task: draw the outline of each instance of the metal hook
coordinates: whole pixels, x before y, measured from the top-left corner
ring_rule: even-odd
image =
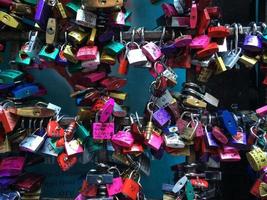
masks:
[[[233,23],[232,27],[233,26],[234,26],[235,40],[235,53],[237,53],[238,43],[238,41],[239,37],[238,39],[239,33],[238,24],[237,23]]]
[[[238,24],[238,30],[239,34],[244,34],[244,30],[242,25],[239,23]]]
[[[166,28],[167,27],[163,26],[162,32],[159,43],[159,47],[160,45],[161,47],[164,40],[166,32]]]
[[[141,44],[145,43],[145,29],[143,26],[141,29]]]
[[[131,39],[131,43],[134,43],[135,35],[135,28],[133,28],[132,31]]]
[[[44,119],[41,119],[39,124],[39,128],[41,131],[43,127],[43,123]]]

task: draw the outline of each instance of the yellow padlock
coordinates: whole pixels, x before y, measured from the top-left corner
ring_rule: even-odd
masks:
[[[239,60],[239,61],[245,65],[246,67],[251,68],[256,65],[257,61],[258,63],[257,59],[244,55],[242,55]]]
[[[103,51],[101,55],[100,61],[103,63],[108,63],[106,64],[114,65],[116,62],[116,55],[114,56],[112,56],[108,54],[104,51]]]
[[[71,31],[68,35],[68,37],[69,41],[73,42],[73,43],[78,45],[82,44],[85,40],[87,36],[87,34],[83,32],[78,30],[73,30],[75,31]]]
[[[265,182],[261,182],[259,188],[259,193],[261,197],[267,197],[267,184]]]
[[[96,37],[96,33],[97,29],[96,28],[92,28],[90,36],[88,37],[87,44],[89,46],[94,46],[94,42]]]
[[[187,96],[186,99],[183,100],[183,104],[186,104],[184,105],[198,108],[206,108],[207,104],[207,103],[192,96]]]
[[[18,29],[20,29],[22,27],[21,23],[18,22],[15,18],[8,14],[2,11],[0,11],[0,21],[6,25],[13,28]]]
[[[63,55],[68,61],[76,64],[77,62],[78,64],[78,61],[76,57],[76,53],[74,51],[73,47],[71,45],[67,44],[64,49],[63,51]]]
[[[127,93],[121,92],[111,92],[110,91],[109,96],[115,99],[121,100],[124,101],[126,99],[127,95]]]
[[[84,0],[82,1],[84,6],[88,8],[108,8],[118,6],[122,6],[123,4],[123,0]]]
[[[57,0],[56,6],[62,18],[62,19],[66,19],[67,18],[67,14],[65,9],[62,3],[58,1]]]
[[[253,170],[257,171],[261,170],[262,167],[267,166],[267,158],[265,152],[264,152],[258,147],[254,147],[254,149],[246,153],[246,155],[247,159]]]
[[[216,55],[215,60],[217,68],[216,72],[214,73],[217,74],[218,74],[227,70],[225,65],[223,59],[217,55],[217,54],[216,52],[215,57]]]

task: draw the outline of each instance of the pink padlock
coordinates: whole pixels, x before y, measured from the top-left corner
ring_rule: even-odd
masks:
[[[96,70],[98,66],[100,63],[100,54],[98,51],[96,57],[94,60],[89,60],[83,61],[82,60],[81,65],[84,69],[85,67],[87,71],[92,71]]]
[[[256,110],[257,115],[260,117],[264,117],[267,113],[267,105],[264,106],[257,109]]]
[[[181,47],[185,47],[191,44],[192,40],[192,36],[190,35],[183,35],[175,39],[174,43],[176,47],[181,48]]]
[[[154,62],[159,59],[162,55],[161,50],[154,42],[150,42],[148,43],[141,48],[143,53],[147,57],[149,61]]]
[[[130,131],[130,129],[125,129],[121,131],[116,132],[118,133],[116,135],[115,133],[112,137],[111,141],[115,144],[119,146],[124,147],[130,148],[133,144],[134,143],[134,139]]]
[[[159,74],[160,75],[165,69],[165,68],[161,62],[158,61],[154,63],[154,67],[149,70],[150,74],[155,78],[157,78]]]
[[[102,122],[106,122],[108,119],[112,114],[114,107],[115,102],[114,99],[110,98],[109,98],[106,102],[103,107],[100,111],[100,115],[99,113],[100,116],[99,121]]]
[[[104,122],[106,123],[100,122],[98,122],[98,116],[99,114],[97,112],[96,117],[96,122],[93,123],[92,132],[94,141],[95,140],[110,140],[112,137],[114,133],[114,121],[109,120],[109,122]]]
[[[213,126],[212,130],[212,134],[219,142],[223,144],[227,144],[228,143],[228,139],[220,129],[219,127],[215,126]]]
[[[194,38],[193,39],[189,46],[190,46],[191,49],[203,49],[208,46],[208,45],[210,42],[210,37],[209,37],[206,35],[202,35],[198,36]]]
[[[219,153],[221,161],[226,162],[240,161],[241,159],[241,158],[237,149],[233,147],[228,146],[224,146],[222,150],[219,150]]]
[[[89,81],[87,82],[93,83],[98,81],[106,77],[106,72],[100,71],[98,72],[91,73],[87,75],[86,75],[83,77],[84,81]]]
[[[85,46],[80,48],[79,49],[76,55],[77,59],[82,61],[89,60],[95,60],[97,57],[98,51],[98,47],[96,46],[91,47],[89,46]]]
[[[198,125],[198,126],[195,132],[195,137],[203,137],[205,135],[203,125],[199,120]],[[193,124],[192,126],[194,127],[196,125]]]
[[[156,131],[153,131],[149,140],[145,141],[146,144],[151,148],[158,151],[160,148],[163,142],[163,139],[161,135],[157,135],[159,134],[154,132]]]
[[[114,170],[118,171],[118,173],[119,177],[117,177],[113,178],[113,182],[112,184],[108,184],[106,185],[107,187],[107,191],[109,196],[113,196],[117,194],[121,193],[123,185],[123,180],[121,176],[120,178],[120,172],[116,167],[112,167],[108,169],[108,172],[111,173],[113,169]]]

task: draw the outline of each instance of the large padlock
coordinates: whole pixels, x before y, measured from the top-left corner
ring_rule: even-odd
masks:
[[[133,135],[131,134],[130,129],[126,129],[128,128],[125,129],[121,131],[118,131],[117,133],[113,135],[111,141],[115,144],[119,146],[124,147],[130,148],[133,145],[134,141]]]
[[[225,146],[224,146],[222,150],[219,151],[220,156],[220,160],[223,162],[229,162],[240,161],[241,159],[241,158],[237,149],[233,147]]]
[[[80,25],[85,27],[92,28],[96,27],[97,15],[89,11],[85,10],[81,8],[77,10],[76,19],[76,23]]]
[[[261,52],[262,50],[262,44],[261,37],[260,39],[256,33],[257,31],[257,27],[256,23],[253,23],[252,27],[252,31],[247,35],[246,36],[244,41],[243,44],[242,48],[247,51],[252,52]]]
[[[107,173],[98,172],[96,169],[90,169],[86,176],[86,180],[88,184],[93,184],[97,185],[106,184],[111,184],[113,181],[113,174]]]
[[[170,114],[163,108],[158,109],[156,112],[153,113],[153,117],[152,115],[154,122],[155,120],[157,124],[161,127],[162,127],[166,125],[167,125],[168,122],[170,122],[171,118]]]
[[[97,55],[99,55],[98,48],[97,46],[85,46],[80,48],[79,48],[76,55],[77,59],[82,61],[93,60],[97,59]]]
[[[39,129],[39,128],[30,135],[25,138],[19,145],[20,149],[24,151],[33,152],[34,152],[38,151],[45,141],[46,137],[47,133],[46,135],[45,129]]]
[[[129,178],[125,178],[121,193],[132,200],[137,200],[137,196],[140,190],[140,178],[141,178],[140,174],[136,174],[138,175],[138,180],[137,182],[135,181],[133,176],[134,176],[135,171],[133,171],[129,176]]]
[[[143,53],[138,44],[134,42],[132,43],[130,42],[126,44],[126,48],[130,49],[129,50],[127,56],[128,61],[130,65],[138,66],[143,65],[145,65],[147,63],[147,59],[145,55]],[[131,49],[130,46],[135,46],[135,49]]]
[[[145,55],[149,61],[154,62],[156,62],[162,55],[161,50],[154,42],[150,42],[146,44],[141,47],[142,51]]]
[[[262,169],[263,167],[267,166],[267,160],[265,152],[264,152],[258,147],[254,146],[254,148],[250,151],[246,153],[246,156],[249,163],[253,170],[258,171]]]
[[[104,123],[105,122],[110,118],[113,112],[115,102],[113,98],[108,98],[110,99],[106,100],[104,106],[100,109],[99,114],[99,121]]]
[[[52,9],[51,8],[48,4],[46,0],[39,0],[37,6],[35,14],[34,19],[37,23],[42,29],[46,29],[48,20],[52,13]]]
[[[126,17],[126,13],[125,13],[121,11],[117,12],[113,15],[113,21],[112,25],[116,27],[123,27],[125,24]]]
[[[92,131],[93,137],[93,139],[98,140],[111,139],[114,133],[114,122],[110,120],[109,122],[98,122],[99,115],[97,112],[96,117],[96,122],[93,123]]]
[[[44,59],[48,61],[54,61],[57,57],[59,53],[59,49],[53,46],[50,45],[47,45],[43,46],[43,47],[39,53],[39,57]]]
[[[18,21],[12,16],[2,11],[0,11],[0,20],[3,24],[16,29],[21,29],[22,25],[19,21]]]

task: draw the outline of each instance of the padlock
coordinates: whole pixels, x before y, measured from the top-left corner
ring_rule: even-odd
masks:
[[[97,58],[97,54],[99,57],[98,47],[96,46],[91,47],[87,46],[86,46],[79,48],[76,55],[77,59],[82,61],[91,60],[96,60]]]
[[[74,44],[75,45],[80,45],[86,40],[87,36],[88,35],[84,32],[78,30],[74,30],[68,33],[68,40]]]
[[[66,140],[68,142],[69,142],[73,139],[75,131],[77,126],[77,122],[75,120],[71,120],[71,121],[68,125],[66,129],[64,131],[64,138],[61,138],[63,142],[64,144]]]
[[[108,52],[102,51],[101,58],[100,56],[100,61],[101,63],[105,63],[111,65],[115,65],[116,61],[116,56],[113,56],[106,53]]]
[[[19,148],[24,151],[33,152],[34,152],[38,151],[45,141],[47,135],[44,129],[40,129],[38,128],[37,130],[32,133],[32,134],[28,136],[19,144]]]
[[[56,63],[60,64],[61,65],[67,65],[68,64],[68,60],[65,58],[63,50],[64,46],[61,46],[60,50],[56,59]]]
[[[162,145],[164,140],[163,140],[162,136],[159,133],[154,130],[153,129],[151,136],[149,140],[145,140],[145,144],[147,145],[152,149],[157,151],[161,148],[161,144]]]
[[[52,10],[50,6],[48,4],[46,0],[38,0],[38,2],[34,18],[35,22],[43,29],[46,29],[47,25],[48,19],[51,15],[52,14]]]
[[[104,123],[105,122],[111,117],[114,107],[115,102],[114,99],[110,98],[107,101],[106,99],[104,106],[100,109],[99,116],[99,121]]]
[[[162,76],[166,78],[167,79],[167,83],[169,87],[174,86],[177,84],[177,77],[178,77],[174,70],[172,68],[165,66],[165,70],[162,72]]]
[[[44,46],[43,47],[39,53],[39,57],[44,59],[48,61],[54,61],[57,57],[59,53],[59,49],[55,47],[50,45],[51,46],[46,45]]]
[[[263,182],[261,182],[259,187],[259,191],[260,197],[265,198],[263,197],[267,197],[267,184]]]
[[[7,136],[7,134],[4,140],[5,141],[0,142],[0,154],[8,153],[12,151],[10,142]]]
[[[86,0],[83,5],[87,8],[109,8],[119,6],[119,7],[123,6],[123,0],[109,0],[111,1],[103,0],[96,1],[94,0]]]
[[[197,25],[198,18],[197,5],[194,3],[193,2],[191,7],[190,14],[190,27],[191,29],[195,29]]]
[[[226,26],[222,26],[218,25],[220,26],[212,26],[208,28],[208,36],[212,38],[225,38],[229,36],[230,35],[230,31],[229,28],[225,27]]]
[[[26,4],[20,3],[16,3],[14,1],[10,7],[11,12],[16,14],[21,15],[27,16],[28,15],[32,15],[33,13],[31,6],[30,6]]]
[[[262,51],[262,43],[261,38],[260,38],[256,35],[257,27],[256,23],[253,23],[252,26],[252,31],[247,35],[246,36],[244,41],[243,44],[242,48],[246,51],[258,53]]]
[[[17,29],[21,29],[22,26],[20,22],[18,21],[12,16],[2,11],[0,11],[0,21],[7,26]]]
[[[206,8],[201,12],[200,19],[200,24],[199,22],[197,33],[198,31],[198,35],[202,35],[201,34],[205,33],[205,32],[208,27],[210,23],[210,19],[211,20],[208,12]]]
[[[109,196],[113,196],[118,194],[121,193],[123,185],[123,180],[121,176],[119,175],[121,174],[118,168],[114,167],[110,167],[108,170],[108,172],[113,174],[113,180],[112,184],[108,184],[106,185],[107,187],[107,191]],[[114,172],[111,171],[115,171],[115,175]]]
[[[134,42],[132,43],[130,42],[126,44],[126,48],[130,49],[128,52],[127,57],[129,64],[132,65],[136,66],[145,65],[147,63],[147,59],[145,55],[143,53],[138,44]],[[134,45],[136,47],[135,49],[131,49],[130,46],[130,45]]]
[[[216,72],[214,73],[217,74],[227,71],[225,70],[227,70],[223,60],[222,57],[221,57],[217,55],[219,54],[215,53],[215,61],[217,68]]]
[[[4,158],[3,158],[0,164],[0,176],[3,177],[8,177],[17,176],[21,173],[24,168],[25,164],[25,158],[21,156],[12,156]]]
[[[177,52],[177,48],[174,42],[172,41],[168,41],[162,45],[161,48],[161,52],[165,55],[171,55]]]
[[[264,117],[267,113],[267,105],[266,105],[264,106],[263,106],[259,108],[256,109],[256,114],[260,117]]]
[[[117,145],[122,147],[126,147],[129,148],[133,145],[134,141],[133,135],[131,134],[130,129],[126,129],[128,128],[125,129],[121,131],[118,131],[117,133],[113,135],[111,141]]]
[[[258,61],[257,59],[250,57],[246,55],[242,55],[239,59],[239,62],[243,63],[246,67],[251,68],[255,66]]]
[[[240,131],[240,129],[238,130],[236,135],[232,136],[231,137],[229,141],[229,145],[237,148],[241,150],[246,149],[247,149],[247,137],[246,133],[244,133],[242,129]]]
[[[183,132],[188,123],[189,122],[183,119],[186,114],[190,114],[187,112],[183,112],[179,118],[178,120],[177,118],[176,125],[177,129],[178,127],[178,132],[181,133]]]
[[[140,178],[141,178],[140,174],[136,174],[138,175],[138,178],[137,183],[134,179],[134,173],[137,173],[134,171],[133,170],[129,176],[129,178],[125,178],[121,192],[124,195],[132,200],[136,200],[137,198],[137,196],[140,190]]]
[[[69,44],[68,44],[64,47],[63,54],[63,55],[69,62],[77,64],[78,62],[77,58],[76,57],[76,52],[74,48]]]
[[[60,126],[58,122],[59,121],[51,120],[48,122],[47,129],[47,136],[53,138],[60,138],[64,136],[64,129],[61,127]]]
[[[110,76],[100,81],[100,84],[104,87],[109,91],[117,90],[120,89],[126,85],[127,81],[127,80],[122,78],[116,77],[112,77]]]
[[[180,191],[181,191],[181,190],[186,184],[188,180],[189,179],[185,176],[184,176],[180,178],[175,184],[172,189],[172,192],[176,194],[177,193]]]
[[[24,77],[24,73],[18,70],[7,69],[9,70],[4,70],[0,72],[0,81],[2,84],[13,83],[17,81],[23,80],[21,79]]]
[[[242,49],[240,48],[236,49],[235,49],[225,53],[223,57],[223,59],[225,66],[231,69],[232,68],[235,66],[240,57],[239,57],[242,51]]]
[[[253,146],[253,149],[250,151],[246,153],[246,156],[249,163],[253,170],[258,171],[262,169],[263,167],[267,166],[267,159],[265,154],[266,153],[262,151],[259,147]]]
[[[173,133],[166,135],[166,134],[163,136],[164,140],[166,146],[172,148],[176,148],[174,149],[179,148],[177,149],[183,148],[185,147],[185,143],[181,140],[181,138],[178,134],[174,133]]]
[[[64,19],[68,18],[67,12],[66,11],[65,4],[61,3],[63,2],[57,1],[56,3],[56,7],[62,19]]]
[[[232,113],[227,110],[223,110],[219,112],[220,118],[221,121],[225,129],[232,135],[236,135],[237,133],[237,126],[236,122]]]
[[[197,120],[193,120],[193,121],[190,121],[183,130],[184,131],[180,132],[180,137],[186,140],[189,140],[190,141],[194,139],[195,133],[198,126],[198,122]],[[194,127],[192,124],[194,122]],[[191,124],[191,128],[190,126]]]
[[[112,26],[119,27],[123,28],[123,27],[125,24],[126,17],[126,13],[125,13],[121,11],[114,13],[113,17]]]
[[[219,145],[216,141],[213,135],[212,136],[212,132],[209,132],[207,127],[205,125],[205,141],[209,148],[218,148],[219,146]]]
[[[207,107],[207,103],[194,97],[189,95],[190,96],[185,97],[187,98],[183,100],[183,104],[186,104],[184,105],[194,107],[204,109]]]
[[[197,51],[196,56],[201,59],[206,58],[211,56],[219,50],[218,47],[217,43],[213,42],[211,43],[209,43],[204,49]]]
[[[66,141],[66,138],[65,141],[65,150],[68,156],[72,156],[78,154],[83,153],[83,151],[84,151],[82,146],[78,140],[74,139],[73,138],[70,142]]]
[[[163,126],[167,125],[168,122],[170,122],[171,118],[170,114],[163,108],[158,109],[155,113],[154,111],[152,118],[153,116],[153,120],[161,127],[165,127]]]
[[[75,137],[84,145],[88,140],[89,139],[90,133],[82,124],[78,124],[77,128],[75,132]]]
[[[178,16],[178,13],[174,6],[174,5],[167,3],[162,3],[161,6],[164,13],[166,17],[169,17]]]
[[[15,62],[19,65],[30,65],[31,61],[31,58],[23,51],[19,51],[16,57]]]
[[[144,149],[143,145],[138,143],[134,143],[130,148],[123,148],[122,152],[124,153],[122,154],[133,154],[133,155],[137,156],[141,155],[144,151]]]
[[[208,181],[207,181],[204,179],[198,178],[198,177],[195,179],[190,179],[190,181],[193,187],[197,188],[206,189],[210,186],[209,185]]]
[[[158,61],[156,62],[155,62],[153,66],[149,71],[152,76],[156,79],[165,69],[164,65],[160,62]]]
[[[260,179],[256,179],[256,180],[250,190],[250,194],[251,194],[257,197],[258,198],[260,198],[259,189],[260,185],[262,181]]]
[[[141,47],[143,53],[147,58],[148,60],[152,62],[156,62],[162,55],[161,50],[154,42],[150,42],[146,44]]]
[[[96,70],[100,63],[100,55],[98,51],[95,57],[96,57],[94,60],[90,60],[82,61],[81,64],[82,67],[86,68],[86,72],[88,72]]]
[[[215,126],[212,127],[212,132],[211,132],[212,134],[217,140],[218,141],[223,144],[227,144],[228,143],[228,139],[220,129],[219,127]]]
[[[40,90],[38,86],[38,85],[33,84],[29,83],[24,83],[26,84],[19,85],[13,89],[12,89],[11,93],[15,99],[21,99],[33,96],[38,94]]]
[[[2,107],[0,107],[0,120],[5,132],[5,134],[7,134],[13,131],[16,126],[19,119],[19,117],[9,112]]]
[[[82,78],[85,82],[94,83],[101,80],[105,78],[107,74],[105,73],[107,72],[101,71],[97,71],[99,72],[94,72],[83,76]]]
[[[55,145],[54,148],[51,144],[51,140],[52,140],[51,138],[47,138],[44,143],[42,148],[41,148],[39,152],[42,154],[49,155],[49,156],[53,156],[57,157],[58,155],[58,151],[55,151],[55,147],[56,149]],[[63,152],[63,147],[62,150]]]
[[[39,51],[40,53],[41,48],[42,48],[40,39],[38,37],[38,31],[34,31],[36,32],[30,32],[29,37],[29,42],[23,46],[21,50],[29,56],[30,58],[35,59],[37,58]]]
[[[199,82],[206,83],[212,75],[214,71],[212,70],[214,69],[208,68],[202,68],[200,74],[199,74],[197,79]]]
[[[197,37],[193,38],[189,46],[190,46],[191,49],[203,49],[207,47],[210,42],[210,37],[206,35],[202,35],[198,36],[195,36]]]
[[[233,147],[225,146],[224,146],[222,150],[219,150],[220,158],[221,161],[224,162],[233,162],[240,161],[241,159],[241,158],[237,149]]]
[[[57,32],[57,22],[55,18],[49,18],[47,23],[46,32],[46,44],[51,45],[52,45],[56,42]]]
[[[76,19],[76,23],[79,25],[89,28],[94,28],[96,27],[97,15],[89,11],[85,10],[81,8],[77,10]]]
[[[107,173],[98,172],[96,169],[90,169],[86,176],[86,180],[89,185],[93,184],[98,185],[107,184],[111,184],[113,181],[113,174]]]
[[[180,48],[185,47],[190,45],[192,41],[192,36],[190,35],[182,35],[180,36],[174,40],[174,43],[177,48]]]
[[[114,41],[110,41],[107,45],[104,46],[104,49],[107,54],[114,56],[119,54],[123,51],[125,47],[122,43]]]
[[[104,122],[98,122],[99,115],[97,112],[96,116],[96,120],[93,124],[92,130],[93,138],[93,139],[98,140],[111,139],[114,133],[114,122],[111,121],[111,118],[109,122],[102,123]]]
[[[169,25],[173,28],[188,28],[190,25],[190,17],[178,17],[174,16],[172,17],[171,18],[171,25]]]
[[[75,156],[69,156],[65,153],[64,152],[60,154],[57,158],[58,165],[59,165],[62,171],[66,171],[68,170],[78,162],[78,158]]]
[[[211,18],[221,18],[221,14],[220,7],[216,6],[212,6],[214,7],[208,7],[206,8]]]

